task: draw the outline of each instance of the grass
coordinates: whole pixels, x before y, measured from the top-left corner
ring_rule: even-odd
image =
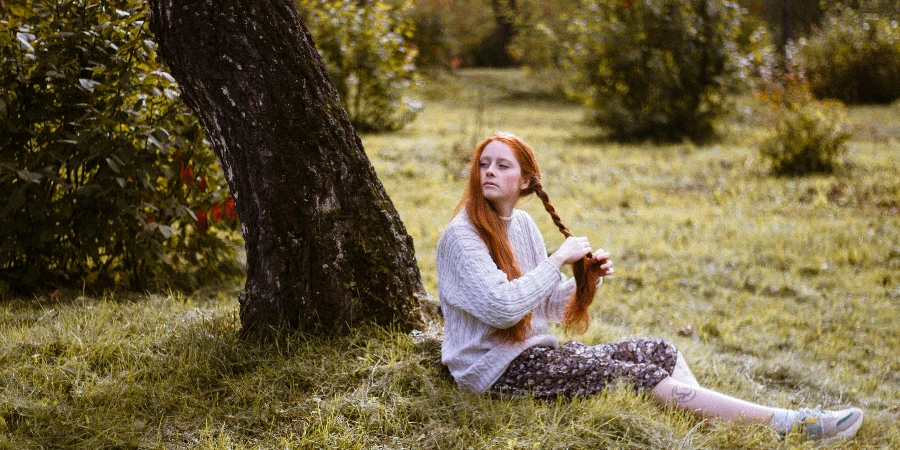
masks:
[[[363,136],[366,151],[413,238],[426,289],[436,294],[435,245],[461,193],[464,162],[475,143],[495,130],[514,131],[532,144],[542,165],[545,188],[568,226],[613,253],[617,271],[601,288],[592,309],[593,327],[579,340],[595,344],[632,336],[661,336],[679,345],[703,385],[749,400],[787,407],[860,405],[868,418],[856,439],[830,448],[900,448],[900,330],[896,327],[900,300],[900,105],[850,109],[857,130],[843,169],[834,175],[792,179],[770,177],[755,148],[766,130],[753,113],[733,121],[724,142],[709,146],[608,143],[584,122],[580,106],[555,100],[552,78],[527,77],[518,71],[468,71],[429,82],[426,111],[402,132]],[[300,335],[283,336],[267,345],[238,341],[237,288],[225,286],[188,296],[172,293],[86,298],[77,295],[7,300],[0,308],[0,448],[405,448],[409,449],[508,448],[813,448],[797,434],[780,439],[763,426],[701,422],[682,412],[664,410],[622,385],[593,398],[544,402],[493,398],[459,391],[439,362],[440,326],[411,334],[368,328],[347,337],[323,340]],[[563,241],[536,199],[520,205],[536,219],[551,250]]]

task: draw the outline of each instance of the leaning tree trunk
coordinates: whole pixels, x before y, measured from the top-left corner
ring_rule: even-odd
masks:
[[[414,254],[413,243],[377,177],[327,75],[311,37],[290,0],[151,0],[150,30],[155,34],[161,56],[180,85],[186,102],[199,117],[223,169],[240,217],[247,255],[247,283],[239,298],[241,323],[246,334],[255,335],[272,327],[287,327],[321,333],[340,331],[364,322],[396,325],[407,330],[419,323],[418,297],[424,292]]]

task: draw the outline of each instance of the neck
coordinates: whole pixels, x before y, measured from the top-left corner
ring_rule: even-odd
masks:
[[[489,202],[493,208],[501,218],[507,218],[512,216],[515,206],[515,202],[511,203],[503,204],[499,202]]]

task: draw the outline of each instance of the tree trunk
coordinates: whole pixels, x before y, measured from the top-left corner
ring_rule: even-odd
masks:
[[[781,44],[782,50],[786,55],[787,49],[787,45],[793,36],[793,27],[794,23],[793,10],[793,0],[782,0],[782,27]]]
[[[341,332],[367,321],[409,329],[422,323],[417,300],[425,293],[415,259],[413,243],[377,177],[327,75],[311,37],[290,0],[151,0],[150,28],[155,35],[162,58],[181,87],[184,98],[199,117],[223,169],[239,213],[247,254],[247,282],[239,297],[241,321],[245,335],[258,335],[270,329],[286,327],[319,333]]]

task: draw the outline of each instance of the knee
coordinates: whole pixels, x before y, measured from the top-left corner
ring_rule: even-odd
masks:
[[[675,355],[678,351],[676,346],[670,342],[662,338],[648,338],[644,341],[648,344],[652,345],[655,351]]]
[[[674,388],[681,384],[676,380],[670,376],[664,378],[660,381],[650,390],[650,394],[659,401],[663,403],[671,397],[671,393]]]

